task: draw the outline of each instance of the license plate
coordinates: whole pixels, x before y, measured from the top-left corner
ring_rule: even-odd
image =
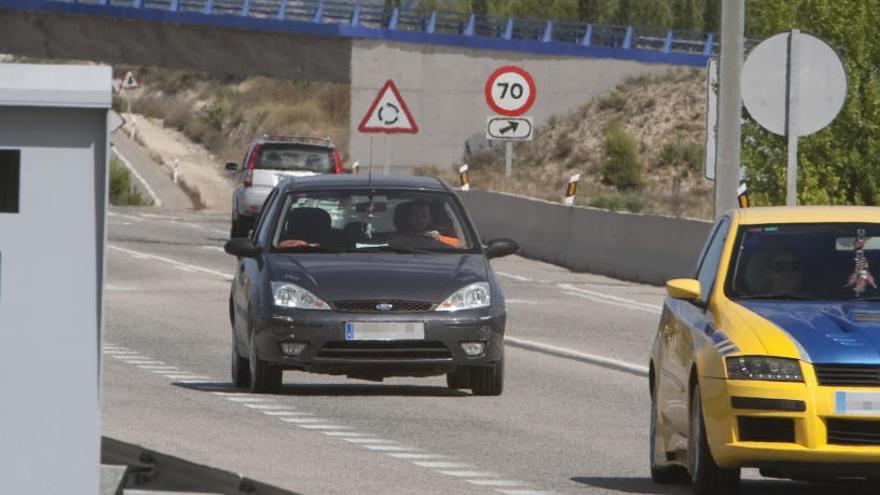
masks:
[[[384,341],[407,340],[424,340],[425,336],[424,326],[424,322],[346,322],[345,327],[345,337],[347,341]]]
[[[837,391],[835,394],[835,413],[845,415],[873,415],[880,416],[880,393],[874,392],[853,392]]]

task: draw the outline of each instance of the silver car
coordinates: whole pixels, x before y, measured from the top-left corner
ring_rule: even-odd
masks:
[[[263,136],[252,142],[240,167],[237,163],[232,162],[226,163],[226,170],[236,173],[238,184],[233,194],[233,203],[230,237],[244,237],[248,235],[254,224],[270,191],[285,177],[344,173],[339,154],[329,138]]]

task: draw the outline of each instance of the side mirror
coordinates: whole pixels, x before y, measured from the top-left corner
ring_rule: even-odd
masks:
[[[233,172],[237,171],[238,167],[238,164],[234,162],[227,162],[225,165],[225,170],[229,172]]]
[[[486,255],[488,259],[496,258],[518,253],[520,248],[518,244],[514,241],[510,239],[498,238],[500,239],[494,239],[490,241],[486,249]]]
[[[225,244],[224,249],[226,253],[239,257],[253,258],[260,254],[260,250],[254,244],[250,238],[244,237],[246,238],[235,238],[231,239]]]
[[[701,292],[700,281],[693,279],[673,279],[666,282],[667,295],[672,298],[695,302],[701,300]]]

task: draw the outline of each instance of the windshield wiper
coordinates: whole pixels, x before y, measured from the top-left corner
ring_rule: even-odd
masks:
[[[332,247],[317,245],[301,245],[303,246],[280,247],[275,249],[281,252],[313,252],[336,253],[341,253],[346,251],[341,249]]]
[[[432,254],[436,251],[401,247],[396,247],[385,245],[387,246],[373,246],[353,249],[346,252],[391,252],[403,254]]]
[[[735,298],[739,300],[803,300],[808,301],[823,300],[816,297],[810,296],[779,293],[781,294],[761,294],[742,296]]]

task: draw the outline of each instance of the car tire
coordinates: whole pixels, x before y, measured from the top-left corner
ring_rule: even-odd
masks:
[[[473,396],[500,396],[503,390],[504,378],[504,358],[502,354],[502,358],[491,366],[473,368],[470,372],[470,384]]]
[[[273,366],[269,363],[260,359],[257,354],[255,338],[255,332],[251,332],[249,347],[249,359],[250,391],[254,393],[277,393],[281,387],[283,370]]]
[[[235,214],[233,214],[230,236],[232,238],[239,238],[248,236],[252,227],[253,220],[247,217]]]
[[[700,390],[696,384],[692,394],[690,413],[689,451],[690,465],[690,475],[692,480],[694,493],[698,495],[721,494],[729,494],[737,492],[740,480],[740,469],[726,469],[718,467],[711,454],[708,442],[702,410]]]
[[[467,369],[457,369],[446,374],[446,382],[449,389],[465,389],[470,388],[470,375]]]
[[[238,387],[248,387],[250,384],[250,375],[249,360],[241,356],[238,349],[237,340],[233,329],[231,352],[231,373],[232,383]]]
[[[657,405],[656,392],[651,392],[651,409],[649,450],[650,454],[650,466],[651,478],[655,483],[664,484],[686,484],[690,482],[687,470],[683,466],[675,465],[664,465],[662,466],[657,464],[657,423],[659,411]]]

